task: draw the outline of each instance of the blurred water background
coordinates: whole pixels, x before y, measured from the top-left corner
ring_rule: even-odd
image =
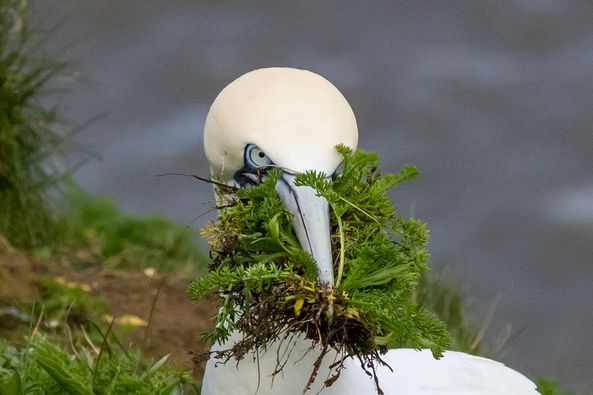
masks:
[[[191,179],[154,176],[168,171],[207,175],[207,164],[201,145],[203,123],[210,103],[225,85],[248,70],[270,66],[289,66],[310,69],[328,78],[346,95],[358,118],[361,147],[381,153],[383,169],[393,171],[408,163],[417,164],[421,178],[402,187],[393,195],[401,211],[426,221],[431,231],[432,264],[460,286],[480,318],[498,301],[488,331],[496,340],[511,323],[513,331],[497,358],[527,375],[555,377],[580,394],[593,392],[593,56],[593,2],[588,0],[414,1],[236,2],[192,1],[42,0],[33,2],[32,24],[48,28],[57,27],[48,38],[47,51],[75,61],[76,72],[58,84],[68,89],[61,103],[67,118],[80,122],[100,114],[105,115],[73,139],[80,152],[91,152],[98,156],[75,173],[75,180],[91,193],[112,196],[128,211],[136,213],[160,213],[184,223],[199,227],[214,217],[211,187]]]

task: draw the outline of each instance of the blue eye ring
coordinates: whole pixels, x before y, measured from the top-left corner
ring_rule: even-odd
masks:
[[[245,147],[244,156],[244,162],[247,167],[252,169],[256,169],[263,168],[273,165],[272,160],[258,147],[254,144],[249,144]]]

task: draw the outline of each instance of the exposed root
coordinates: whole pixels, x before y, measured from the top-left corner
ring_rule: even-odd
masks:
[[[226,364],[233,358],[238,363],[250,354],[254,355],[267,349],[267,345],[277,342],[276,363],[272,376],[283,372],[295,348],[297,340],[296,336],[300,333],[312,341],[312,345],[305,353],[321,350],[313,365],[312,371],[302,393],[308,392],[317,379],[324,358],[332,351],[337,350],[340,358],[330,366],[330,370],[323,384],[323,388],[329,387],[339,378],[347,358],[356,357],[367,374],[374,379],[377,393],[382,394],[376,373],[376,366],[387,364],[381,359],[381,353],[385,351],[376,344],[372,335],[360,320],[341,314],[339,299],[334,300],[338,307],[330,321],[326,313],[329,303],[326,292],[319,291],[319,299],[311,303],[304,303],[297,317],[292,305],[287,304],[281,285],[278,290],[272,293],[250,295],[249,308],[236,319],[236,328],[244,337],[228,349],[207,352],[193,357],[194,364],[212,358],[218,359],[217,364]],[[236,292],[233,297],[246,300]],[[282,310],[277,307],[286,306]]]

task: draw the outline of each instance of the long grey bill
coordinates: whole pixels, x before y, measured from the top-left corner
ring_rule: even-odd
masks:
[[[302,247],[311,254],[317,265],[318,271],[318,280],[321,287],[330,290],[334,282],[333,265],[330,236],[329,205],[325,198],[316,196],[316,192],[312,187],[294,185],[295,175],[283,173],[276,185],[276,191],[286,208],[293,216],[293,225],[295,232]]]

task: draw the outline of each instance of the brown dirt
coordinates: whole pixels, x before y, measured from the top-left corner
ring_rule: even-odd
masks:
[[[148,276],[141,272],[102,272],[96,269],[89,269],[78,271],[63,265],[48,266],[35,260],[32,256],[12,248],[0,235],[0,303],[16,306],[35,301],[39,299],[39,288],[36,280],[39,276],[62,277],[66,280],[89,285],[91,294],[100,296],[106,300],[109,313],[114,316],[135,315],[148,322],[153,302],[154,309],[144,350],[146,356],[158,358],[171,353],[169,360],[187,369],[192,369],[191,354],[205,352],[209,346],[200,341],[200,334],[212,326],[210,319],[215,313],[216,307],[214,301],[192,302],[185,292],[190,279],[177,274]],[[142,348],[147,327],[136,327],[125,339],[133,346],[138,349]],[[196,377],[202,377],[204,365],[197,367],[194,371]],[[5,328],[0,333],[0,337],[11,337]]]
[[[191,360],[192,353],[207,351],[208,346],[200,341],[200,334],[211,327],[210,319],[215,313],[215,304],[206,302],[196,303],[191,301],[185,292],[190,279],[179,275],[172,275],[149,277],[143,273],[125,272],[100,272],[94,268],[82,271],[73,271],[62,275],[67,279],[82,284],[90,284],[92,294],[99,295],[107,300],[109,312],[114,316],[135,315],[148,322],[151,308],[155,302],[144,351],[146,355],[159,358],[171,352],[170,360],[188,369],[193,367]],[[139,327],[131,333],[129,338],[131,345],[138,348],[142,347],[147,328]],[[202,367],[197,369],[196,373],[201,376]]]
[[[39,296],[35,278],[46,273],[47,269],[44,265],[40,264],[25,254],[15,249],[0,235],[0,300],[10,304],[21,303],[30,303],[39,298]]]

